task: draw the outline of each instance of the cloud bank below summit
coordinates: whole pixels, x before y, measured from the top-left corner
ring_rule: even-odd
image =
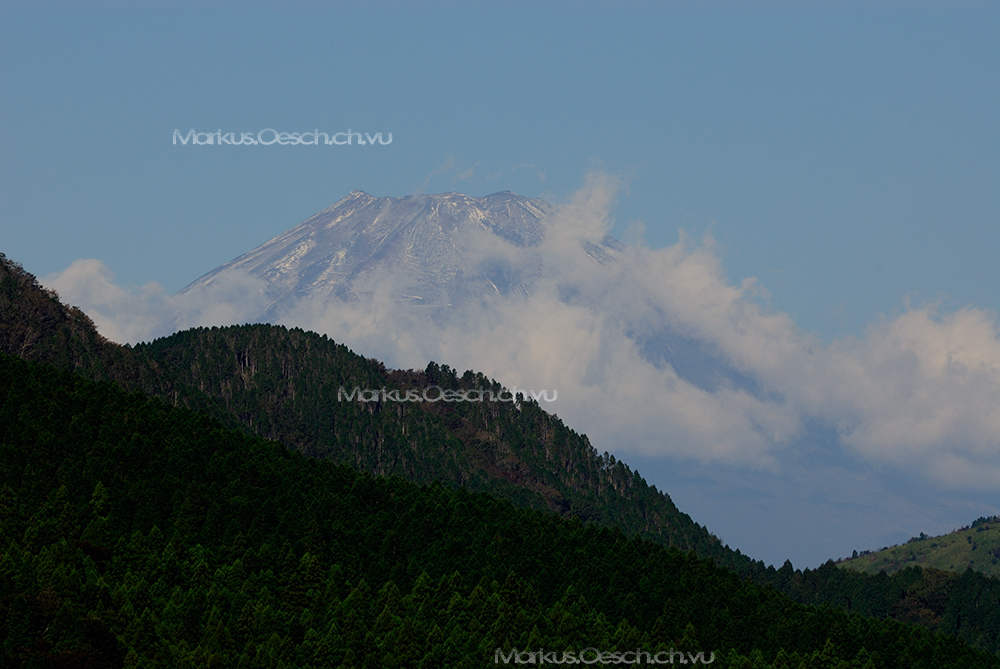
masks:
[[[280,323],[322,332],[393,367],[422,367],[430,360],[484,373],[511,387],[558,390],[559,400],[544,406],[587,435],[596,448],[653,457],[671,456],[706,466],[722,465],[774,475],[800,466],[816,429],[835,434],[839,456],[865,466],[894,470],[923,479],[942,489],[986,490],[1000,485],[1000,328],[995,314],[971,307],[943,315],[934,304],[911,306],[871,324],[863,335],[825,343],[798,328],[790,316],[767,308],[766,293],[752,278],[730,284],[709,238],[694,243],[682,234],[676,245],[653,250],[640,242],[617,246],[610,260],[594,252],[608,233],[616,185],[613,179],[597,176],[545,221],[545,238],[539,246],[521,248],[483,233],[472,234],[465,245],[472,264],[503,266],[532,279],[529,293],[468,300],[446,309],[404,308],[398,301],[399,276],[372,278],[364,300],[348,302],[302,298]],[[264,284],[250,275],[233,274],[204,290],[169,296],[155,283],[138,288],[118,286],[108,268],[97,260],[82,260],[41,281],[90,315],[106,338],[123,342],[146,340],[188,327],[253,321],[265,309]]]
[[[156,282],[150,282],[140,287],[116,284],[114,272],[99,259],[79,259],[62,272],[42,277],[39,281],[48,288],[56,290],[63,302],[78,306],[88,314],[102,335],[114,342],[132,344],[168,335],[176,331],[199,326],[226,325],[246,322],[264,308],[263,281],[245,274],[228,276],[209,289],[196,294],[170,295]]]

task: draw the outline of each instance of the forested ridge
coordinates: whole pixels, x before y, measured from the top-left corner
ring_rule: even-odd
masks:
[[[418,403],[337,401],[339,387],[404,389],[437,385],[449,389],[501,388],[498,383],[473,372],[462,374],[433,362],[423,371],[390,370],[377,361],[364,358],[321,335],[269,325],[195,329],[131,348],[101,339],[89,319],[77,309],[66,307],[19,266],[0,256],[0,351],[74,370],[92,379],[113,381],[128,389],[161,397],[170,404],[202,411],[227,426],[281,442],[309,456],[335,461],[379,476],[396,475],[418,483],[440,482],[506,499],[519,507],[554,511],[563,516],[609,527],[707,557],[745,577],[772,586],[801,603],[824,603],[872,617],[888,617],[961,637],[978,648],[996,651],[1000,640],[1000,582],[975,573],[951,574],[915,568],[886,577],[848,573],[829,563],[815,570],[794,570],[789,563],[776,570],[728,548],[621,461],[598,453],[588,441],[529,399],[519,403],[495,402]]]
[[[210,412],[234,427],[246,426],[260,436],[281,441],[308,455],[335,460],[378,475],[395,474],[420,483],[436,480],[502,496],[521,506],[550,510],[634,532],[704,555],[727,555],[722,544],[626,465],[605,453],[601,456],[587,440],[529,398],[518,402],[363,402],[338,399],[340,389],[408,390],[436,386],[446,390],[489,390],[497,396],[504,390],[500,383],[468,370],[461,376],[446,365],[431,363],[422,371],[387,370],[381,362],[361,357],[321,335],[272,325],[249,325],[220,328],[196,328],[135,347],[134,351],[170,373],[178,389],[177,403]],[[207,396],[216,406],[200,399]]]
[[[669,496],[651,486],[623,462],[597,452],[587,440],[530,400],[514,405],[506,402],[390,404],[336,401],[339,387],[406,389],[437,384],[447,388],[500,387],[499,383],[469,371],[460,377],[448,367],[431,364],[421,372],[389,370],[379,361],[365,358],[319,334],[269,325],[193,329],[135,347],[120,346],[100,338],[86,314],[65,306],[17,264],[0,257],[0,350],[26,359],[48,362],[96,380],[112,380],[125,387],[165,398],[173,404],[203,411],[229,426],[280,441],[308,455],[335,460],[378,475],[396,474],[417,482],[439,481],[495,494],[523,507],[545,509],[624,529],[747,570],[753,561],[728,548],[674,505]]]
[[[835,668],[996,667],[1000,661],[957,640],[889,620],[876,620],[829,607],[805,607],[768,587],[758,586],[707,560],[648,540],[545,512],[519,509],[495,497],[437,484],[422,487],[395,477],[374,477],[331,462],[308,458],[280,444],[231,430],[205,415],[41,364],[2,355],[0,361],[0,637],[7,666],[155,667],[477,667],[495,664],[495,650],[671,650],[702,654],[719,667],[830,667]]]

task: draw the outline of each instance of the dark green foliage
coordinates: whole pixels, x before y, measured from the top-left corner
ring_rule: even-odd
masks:
[[[434,484],[423,488],[397,478],[375,478],[329,462],[311,460],[280,445],[228,430],[206,416],[47,367],[0,355],[0,505],[3,541],[0,562],[0,638],[7,666],[292,667],[485,666],[498,650],[651,650],[715,653],[719,666],[862,667],[878,651],[877,667],[991,667],[1000,662],[950,639],[890,621],[871,620],[828,607],[809,608],[744,580],[704,559],[613,530],[550,514],[516,509],[504,500]],[[81,540],[97,519],[103,520],[101,545]]]
[[[974,647],[994,653],[1000,650],[1000,581],[971,570],[961,574],[928,568],[910,567],[889,575],[883,572],[873,576],[838,567],[832,560],[815,570],[793,570],[789,562],[780,570],[770,568],[755,574],[755,581],[772,585],[796,601],[809,604],[826,603],[870,617],[888,617],[907,623],[961,637]]]
[[[483,390],[500,397],[501,384],[469,371],[460,378],[453,369],[431,363],[424,372],[390,371],[377,361],[366,359],[318,334],[268,325],[191,329],[134,349],[172,375],[177,403],[209,412],[233,427],[248,427],[257,435],[278,440],[310,456],[331,459],[377,475],[397,475],[423,484],[436,480],[507,498],[518,506],[547,509],[604,525],[613,525],[686,550],[722,557],[729,553],[718,540],[675,507],[668,496],[651,487],[623,463],[597,453],[585,437],[574,432],[530,398],[516,404],[502,401],[450,402],[341,401],[340,388],[351,394],[355,388],[392,392],[436,386],[450,390]]]

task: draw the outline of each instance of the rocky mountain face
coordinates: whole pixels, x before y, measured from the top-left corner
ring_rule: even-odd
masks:
[[[418,306],[441,307],[472,296],[492,293],[504,295],[527,291],[530,278],[501,259],[484,257],[484,250],[501,241],[512,250],[537,246],[543,238],[543,220],[554,208],[548,203],[505,191],[478,198],[457,193],[376,198],[358,189],[330,207],[253,250],[213,270],[183,289],[182,293],[206,287],[228,272],[242,271],[265,281],[268,306],[260,320],[276,320],[304,296],[355,301],[369,296],[380,286],[387,286],[393,300]]]

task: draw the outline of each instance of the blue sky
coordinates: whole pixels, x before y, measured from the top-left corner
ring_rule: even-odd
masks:
[[[767,292],[766,308],[787,314],[801,330],[828,342],[863,336],[871,325],[915,305],[938,301],[946,314],[968,306],[992,312],[1000,310],[1000,135],[1000,10],[995,3],[778,3],[380,3],[365,4],[103,4],[94,10],[61,3],[5,5],[0,14],[0,230],[0,250],[40,277],[59,272],[81,258],[99,258],[125,286],[157,282],[170,293],[360,188],[376,196],[457,191],[479,196],[502,190],[564,202],[596,171],[625,182],[611,211],[616,236],[634,239],[640,222],[645,243],[656,249],[676,243],[681,228],[697,239],[710,232],[720,264],[733,285],[752,275]],[[171,144],[172,132],[308,131],[393,133],[387,146],[183,146]]]
[[[871,320],[898,307],[907,294],[956,306],[1000,307],[996,291],[1000,197],[997,8],[989,3],[809,3],[764,4],[636,3],[409,4],[185,7],[107,5],[96,11],[58,4],[4,9],[0,30],[2,142],[2,230],[5,252],[42,274],[62,269],[78,257],[102,258],[125,284],[158,281],[172,291],[332,203],[356,187],[380,196],[456,190],[476,195],[503,190],[560,199],[580,187],[587,171],[600,168],[630,181],[614,213],[620,229],[639,219],[652,246],[674,243],[679,226],[696,235],[712,231],[732,280],[755,275],[771,293],[774,306],[825,337],[862,330]],[[354,129],[394,133],[390,147],[174,147],[171,132],[193,128],[215,131]]]

